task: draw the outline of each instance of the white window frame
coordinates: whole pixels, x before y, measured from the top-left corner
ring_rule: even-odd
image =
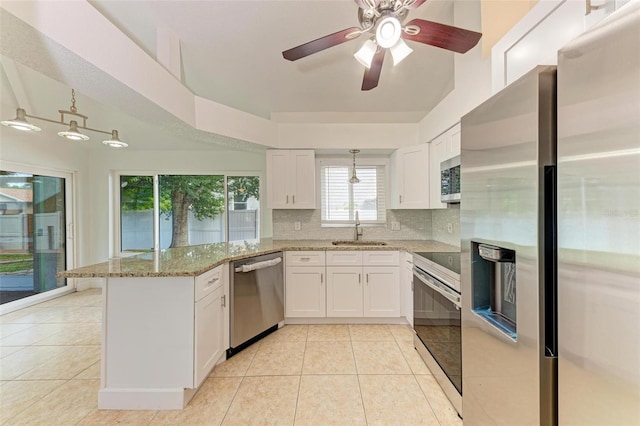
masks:
[[[120,190],[120,180],[121,176],[151,176],[154,180],[154,231],[154,250],[160,250],[160,225],[158,218],[160,213],[157,181],[159,175],[214,175],[223,176],[223,186],[225,211],[224,242],[228,241],[228,209],[227,178],[230,176],[258,176],[260,180],[260,200],[266,200],[265,187],[265,173],[261,171],[214,171],[208,170],[204,171],[198,170],[146,170],[142,171],[130,170],[111,170],[111,191],[112,193],[110,198],[113,202],[110,221],[112,228],[110,235],[112,236],[109,251],[111,257],[126,257],[134,255],[139,253],[132,251],[121,251]],[[263,224],[264,215],[264,208],[260,207],[260,223]],[[260,226],[260,232],[263,232],[264,226]]]
[[[373,221],[360,220],[361,224],[366,227],[386,226],[387,215],[386,213],[389,209],[389,159],[385,157],[356,157],[356,167],[361,166],[383,166],[385,175],[384,178],[384,184],[385,192],[384,197],[385,209],[385,219]],[[316,157],[316,180],[318,187],[316,198],[316,204],[322,212],[323,207],[322,202],[322,167],[331,166],[344,166],[353,167],[353,158],[349,157],[328,157]],[[352,227],[356,220],[336,221],[325,221],[321,219],[321,227]]]

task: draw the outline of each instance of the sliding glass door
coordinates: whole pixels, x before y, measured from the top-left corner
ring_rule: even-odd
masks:
[[[57,273],[67,268],[67,230],[68,210],[67,189],[70,184],[69,177],[52,176],[4,169],[0,170],[0,303],[3,304],[27,297],[55,290],[67,286],[66,280],[55,277]]]

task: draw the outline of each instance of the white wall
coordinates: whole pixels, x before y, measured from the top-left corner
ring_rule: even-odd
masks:
[[[278,148],[339,149],[354,149],[358,148],[377,149],[389,149],[418,144],[418,125],[413,123],[279,123],[278,128]]]
[[[418,133],[419,144],[428,142],[458,122],[462,116],[487,99],[491,94],[491,59],[482,59],[482,38],[480,43],[466,54],[455,54],[455,86],[453,91],[420,121]],[[474,31],[481,31],[480,8],[480,1],[457,0],[454,9],[454,25]]]

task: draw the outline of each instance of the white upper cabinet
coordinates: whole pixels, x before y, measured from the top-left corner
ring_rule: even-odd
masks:
[[[312,209],[316,208],[315,175],[315,154],[313,150],[267,150],[267,207],[274,209]]]
[[[392,209],[424,209],[429,208],[429,177],[430,161],[429,144],[422,144],[414,146],[402,148],[395,151],[391,157],[391,194],[390,205]]]
[[[441,192],[440,183],[440,163],[461,154],[461,147],[460,124],[458,123],[448,130],[433,140],[429,143],[430,147],[430,208],[447,208],[446,204],[440,201]]]

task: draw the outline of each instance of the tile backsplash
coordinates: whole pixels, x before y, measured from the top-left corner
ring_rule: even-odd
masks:
[[[368,240],[435,240],[459,247],[459,209],[455,209],[431,210],[387,210],[387,221],[386,226],[363,226],[363,239]],[[324,240],[330,240],[353,239],[354,227],[321,227],[321,210],[282,210],[276,209],[272,211],[273,223],[273,238],[280,240],[313,239]],[[400,222],[400,231],[391,231],[391,222]],[[452,223],[453,230],[452,234],[447,233],[447,223]],[[294,223],[299,221],[301,225],[301,230],[295,230]]]

